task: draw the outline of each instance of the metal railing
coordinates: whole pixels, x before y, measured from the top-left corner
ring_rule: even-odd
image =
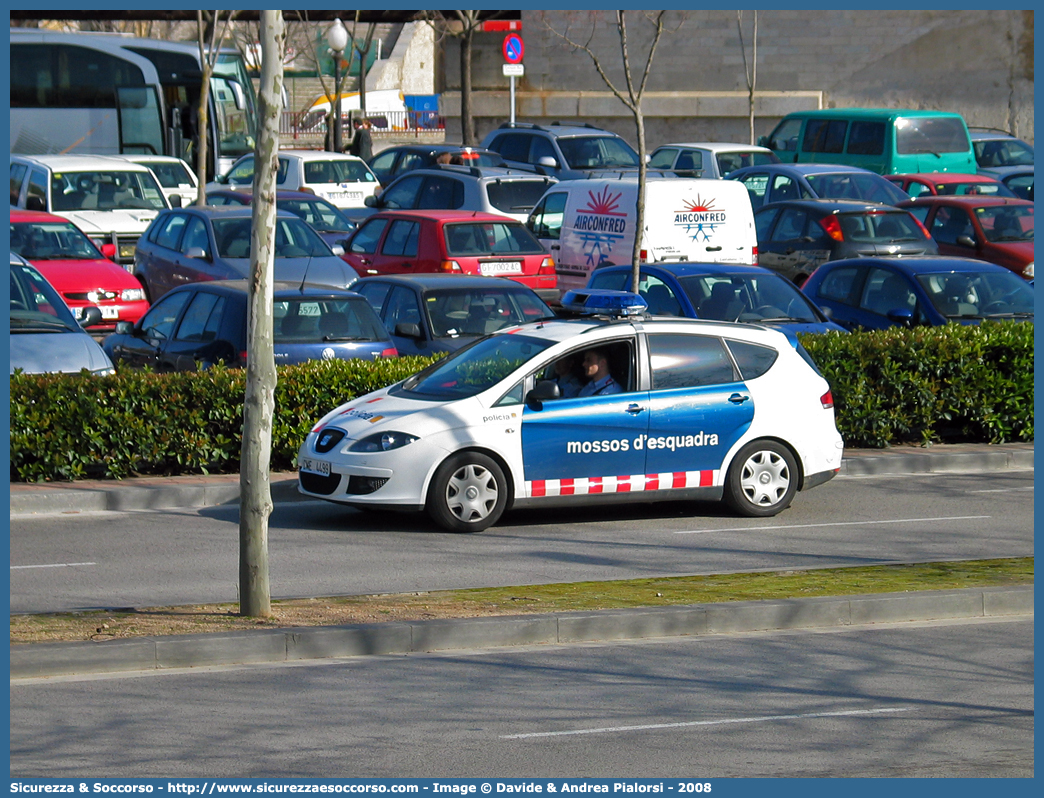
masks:
[[[445,119],[436,112],[430,111],[391,111],[366,114],[371,123],[370,135],[377,137],[388,135],[420,135],[427,132],[436,132],[445,130]],[[283,111],[281,120],[280,134],[283,138],[312,140],[325,138],[326,130],[326,114],[321,112],[301,112]],[[343,127],[347,139],[351,137],[351,120],[359,115],[358,111],[350,113],[342,113]]]

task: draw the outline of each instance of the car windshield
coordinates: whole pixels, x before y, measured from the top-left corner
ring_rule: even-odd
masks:
[[[288,258],[333,256],[332,252],[319,235],[299,218],[278,218],[275,225],[275,258]],[[250,243],[251,219],[245,218],[219,219],[213,222],[219,257],[231,259],[250,258]]]
[[[521,335],[499,335],[482,339],[457,351],[405,381],[396,392],[409,396],[414,395],[428,399],[453,400],[471,397],[493,386],[551,346],[555,342]]]
[[[300,217],[315,229],[324,232],[352,232],[357,226],[345,216],[341,211],[331,204],[322,200],[290,199],[277,199],[277,207],[281,210],[286,210]]]
[[[960,196],[967,195],[998,196],[1012,197],[1017,196],[1009,188],[999,181],[991,182],[980,181],[970,182],[953,182],[939,183],[934,187],[939,195],[956,195]]]
[[[901,211],[891,211],[887,212],[870,211],[862,212],[837,214],[843,236],[845,241],[881,243],[893,243],[907,241],[923,241],[926,237],[916,220],[908,213]]]
[[[100,172],[53,172],[51,180],[52,209],[56,211],[108,211],[122,209],[162,210],[166,207],[160,187],[150,171],[104,171]]]
[[[1034,315],[1034,291],[1026,281],[1009,271],[997,271],[983,272],[962,271],[943,273],[919,274],[915,277],[937,310],[943,315],[952,319],[1015,318],[1028,318]]]
[[[67,222],[34,222],[30,223],[11,223],[10,228],[10,249],[30,261],[58,259],[65,260],[102,260],[103,256],[83,233],[72,224]]]
[[[57,293],[36,269],[31,266],[12,263],[10,281],[10,333],[57,332],[82,331],[71,312]]]
[[[998,139],[996,140],[986,140],[973,142],[976,160],[979,166],[987,168],[1003,166],[1034,166],[1034,150],[1018,139]]]
[[[150,162],[143,164],[150,168],[163,188],[177,188],[182,185],[193,186],[193,181],[185,167],[181,162]]]
[[[529,213],[543,195],[549,184],[543,180],[495,180],[486,183],[486,192],[491,206],[506,213]]]
[[[444,231],[446,246],[448,255],[467,256],[511,254],[541,254],[545,251],[540,243],[525,226],[519,223],[484,222],[474,223],[469,223],[446,225]]]
[[[1034,207],[1029,204],[1019,206],[994,206],[975,208],[975,215],[989,242],[994,243],[1006,243],[1022,241],[1034,241]]]
[[[455,338],[461,336],[485,335],[509,326],[554,317],[553,311],[535,294],[528,290],[494,287],[483,289],[443,289],[426,293],[424,299],[426,312],[436,338]]]
[[[773,152],[751,151],[734,151],[732,152],[721,152],[716,155],[718,170],[722,177],[727,177],[733,170],[750,166],[760,166],[779,163],[780,159]]]
[[[969,138],[965,126],[958,117],[904,117],[895,120],[896,142],[896,151],[900,154],[917,154],[968,153]]]
[[[576,136],[565,138],[559,138],[557,142],[570,168],[577,169],[596,169],[620,167],[638,167],[638,156],[623,139],[612,136]]]
[[[773,320],[812,323],[822,322],[822,318],[809,301],[793,284],[776,274],[758,275],[707,275],[683,277],[680,282],[693,306],[697,309],[701,318],[729,321],[753,322]]]
[[[853,199],[890,204],[910,199],[907,194],[891,182],[876,174],[853,172],[849,173],[808,174],[806,178],[818,198],[831,199]]]
[[[375,182],[375,177],[362,161],[348,160],[330,160],[328,161],[306,161],[304,167],[305,183],[309,184],[324,183],[364,182]]]
[[[297,344],[333,342],[380,341],[387,340],[388,336],[375,312],[363,298],[316,299],[304,297],[300,299],[278,300],[274,301],[274,344]]]

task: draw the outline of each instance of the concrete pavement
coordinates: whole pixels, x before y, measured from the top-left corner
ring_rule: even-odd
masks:
[[[10,648],[11,681],[74,674],[108,673],[222,665],[267,663],[373,655],[389,655],[521,645],[553,644],[844,626],[862,624],[1029,615],[1033,613],[1033,586],[712,604],[675,607],[283,629],[273,629],[90,642],[17,645]],[[209,506],[238,502],[239,475],[11,485],[11,517],[43,513]],[[839,477],[928,473],[968,473],[1033,469],[1033,443],[998,445],[958,445],[846,451]],[[275,502],[300,501],[294,473],[273,473],[272,492]]]
[[[116,510],[164,509],[235,504],[239,501],[239,474],[223,474],[204,476],[149,477],[120,480],[87,480],[63,483],[11,483],[10,512],[12,517],[30,514]],[[1033,470],[1033,442],[994,445],[982,444],[937,445],[927,448],[908,446],[880,450],[852,449],[845,452],[839,476],[854,476],[935,473],[968,473],[1003,470]],[[312,499],[298,494],[296,472],[273,472],[270,477],[273,500],[278,503]]]

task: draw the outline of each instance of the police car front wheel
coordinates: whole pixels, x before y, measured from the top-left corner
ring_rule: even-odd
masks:
[[[426,506],[430,517],[440,526],[453,532],[479,532],[494,524],[503,513],[507,500],[507,483],[503,470],[491,457],[475,452],[464,452],[452,456],[440,465],[433,477]]]
[[[797,490],[798,474],[796,460],[788,448],[777,442],[766,440],[752,442],[741,449],[730,466],[725,487],[725,500],[734,511],[741,515],[751,517],[772,517],[789,506]]]

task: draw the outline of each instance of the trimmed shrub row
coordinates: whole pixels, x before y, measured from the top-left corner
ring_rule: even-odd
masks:
[[[46,481],[175,474],[234,473],[239,468],[245,371],[218,368],[196,373],[162,374],[124,370],[113,376],[89,379],[79,375],[12,375],[10,379],[11,481]],[[991,323],[978,326],[902,329],[844,335],[803,336],[803,342],[832,386],[838,425],[847,446],[877,448],[900,443],[1025,441],[1033,439],[1033,324]],[[395,360],[361,361],[317,361],[279,368],[272,442],[272,469],[292,470],[300,443],[318,418],[341,403],[400,380],[432,362],[432,358],[406,357]]]

